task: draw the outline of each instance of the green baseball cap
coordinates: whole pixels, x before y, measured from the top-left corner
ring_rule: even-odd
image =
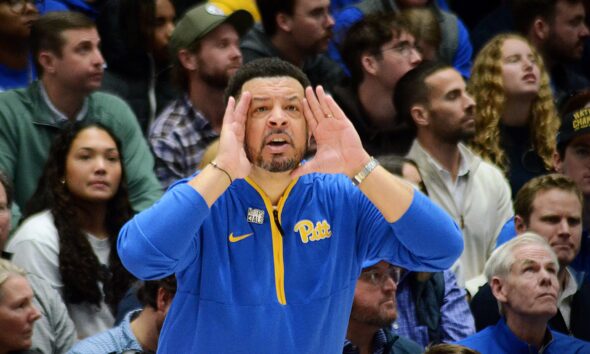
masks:
[[[220,8],[213,4],[206,3],[194,7],[188,11],[184,15],[177,24],[172,34],[169,45],[171,50],[176,53],[179,49],[186,48],[195,41],[202,38],[222,24],[227,23],[231,24],[236,30],[240,36],[246,33],[254,23],[253,18],[250,13],[244,10],[238,10],[232,13],[228,17]]]

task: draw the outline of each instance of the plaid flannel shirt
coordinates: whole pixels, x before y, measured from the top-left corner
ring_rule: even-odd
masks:
[[[188,177],[194,173],[202,159],[204,152],[210,143],[220,136],[213,130],[209,122],[200,111],[193,107],[187,95],[174,101],[165,108],[154,122],[149,132],[149,143],[155,157],[155,169],[156,175],[164,187],[167,187],[178,179]]]

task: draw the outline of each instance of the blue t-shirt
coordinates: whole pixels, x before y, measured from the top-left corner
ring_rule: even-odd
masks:
[[[33,65],[29,59],[29,65],[24,69],[19,70],[10,68],[0,64],[0,92],[12,89],[21,88],[28,86],[32,82],[36,79],[36,72]]]

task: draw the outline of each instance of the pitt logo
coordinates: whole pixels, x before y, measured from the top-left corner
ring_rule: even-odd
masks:
[[[326,238],[330,238],[332,234],[329,225],[326,220],[319,221],[314,225],[312,221],[308,220],[302,220],[297,223],[294,227],[294,231],[300,233],[301,240],[304,244],[310,241],[318,241]]]

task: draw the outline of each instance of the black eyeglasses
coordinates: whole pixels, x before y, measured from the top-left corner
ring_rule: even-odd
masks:
[[[399,267],[391,266],[386,270],[370,269],[362,272],[359,278],[370,283],[375,286],[383,286],[389,277],[393,280],[395,284],[398,284],[401,274],[401,270]]]
[[[389,50],[396,52],[402,56],[406,57],[410,57],[414,51],[415,52],[419,53],[420,52],[418,48],[413,44],[406,41],[404,41],[392,47],[385,48],[381,50],[382,53]]]
[[[26,8],[29,3],[38,9],[40,9],[44,4],[44,0],[4,0],[3,2],[8,4],[8,5],[12,12],[17,13],[15,14],[20,14],[24,13]]]

